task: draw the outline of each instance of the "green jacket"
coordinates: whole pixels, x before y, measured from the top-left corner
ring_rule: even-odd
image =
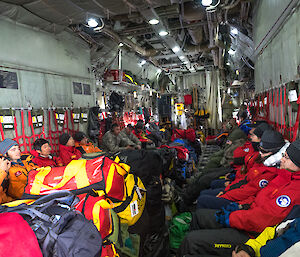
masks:
[[[114,135],[111,131],[107,131],[109,132],[106,132],[102,139],[102,143],[103,151],[110,152],[118,152],[121,148],[122,139],[120,135],[120,133],[118,136]]]
[[[126,132],[126,129],[124,129],[120,132],[119,136],[121,137],[121,145],[124,146],[129,146],[127,145],[134,146],[141,145],[141,141],[132,133],[131,132],[129,136]]]

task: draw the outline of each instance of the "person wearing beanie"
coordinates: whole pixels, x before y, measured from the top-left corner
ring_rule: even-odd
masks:
[[[257,126],[257,127],[250,131],[249,135],[251,140],[253,149],[256,151],[258,151],[259,144],[262,136],[264,132],[264,131],[269,130],[272,128],[266,123],[261,123],[261,124]]]
[[[250,200],[255,197],[258,192],[268,184],[268,182],[275,178],[278,174],[276,169],[269,169],[269,167],[274,167],[278,168],[280,166],[280,162],[282,155],[286,150],[289,145],[289,141],[285,142],[282,135],[279,132],[271,130],[266,130],[262,136],[260,144],[259,158],[256,159],[252,167],[246,172],[246,176],[241,179],[236,179],[225,188],[225,190],[214,190],[210,192],[205,191],[201,193],[197,201],[197,208],[201,208],[220,209],[232,202],[241,203],[246,203]]]
[[[141,141],[133,134],[133,130],[134,130],[133,126],[129,124],[128,126],[123,129],[120,133],[120,137],[122,138],[123,145],[125,141],[125,145],[129,145],[133,148],[137,149],[141,149],[141,145],[142,145]]]
[[[75,142],[73,138],[73,137],[66,133],[64,133],[59,136],[59,156],[64,166],[68,165],[72,160],[78,160],[82,155],[80,151],[75,148]]]
[[[235,245],[239,245],[245,243],[249,238],[249,234],[260,233],[267,227],[274,226],[282,222],[295,206],[300,204],[300,138],[289,145],[280,163],[280,169],[276,168],[268,168],[277,171],[277,176],[269,182],[267,186],[260,190],[254,199],[247,206],[242,206],[242,210],[232,205],[226,206],[222,211],[218,211],[210,209],[199,209],[192,214],[191,230],[184,239],[178,252],[178,256],[191,255],[199,256],[207,254],[221,256],[230,256],[231,252],[235,249]],[[226,249],[222,247],[216,248],[215,244],[229,245]]]
[[[74,136],[75,144],[76,149],[80,151],[82,155],[83,154],[88,153],[93,153],[102,152],[98,147],[94,146],[94,144],[88,140],[87,136],[82,132],[81,131],[77,131]]]
[[[252,129],[248,126],[252,123],[251,122],[248,118],[248,112],[247,110],[243,110],[241,109],[238,113],[239,126],[237,127],[239,128],[247,135],[250,133],[248,132]]]
[[[32,156],[28,154],[21,154],[19,146],[17,142],[11,139],[4,139],[0,144],[0,153],[8,159],[10,160],[11,164],[9,171],[9,184],[7,194],[11,197],[15,199],[19,199],[22,197],[27,181],[28,174],[32,169],[39,168],[32,161]]]
[[[11,166],[11,162],[1,154],[0,155],[0,204],[1,204],[9,202],[13,200],[13,198],[7,195],[8,188],[9,182],[9,170]]]
[[[51,147],[49,143],[46,139],[42,138],[38,138],[33,144],[33,150],[30,152],[32,156],[34,156],[32,160],[33,162],[34,163],[40,167],[44,167],[48,166],[53,167],[63,166],[63,162],[62,161],[59,157],[53,156],[51,154]]]

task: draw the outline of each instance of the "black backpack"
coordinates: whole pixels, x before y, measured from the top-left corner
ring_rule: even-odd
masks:
[[[102,241],[100,234],[94,224],[74,209],[74,205],[78,203],[78,198],[68,191],[60,191],[49,195],[43,196],[30,205],[22,204],[15,207],[0,206],[0,212],[15,212],[21,215],[28,223],[35,233],[44,257],[101,257]]]

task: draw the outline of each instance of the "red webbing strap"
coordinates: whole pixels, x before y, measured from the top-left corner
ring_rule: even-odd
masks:
[[[270,93],[271,92],[267,91],[267,96],[266,94],[267,99],[266,114],[267,121],[268,120],[270,120],[270,108],[269,110],[270,106]]]
[[[21,110],[21,121],[22,129],[21,127],[22,131],[22,134],[23,144],[22,144],[19,146],[23,145],[24,147],[24,151],[25,153],[29,152],[27,150],[27,146],[25,132],[24,116],[24,110]]]
[[[71,128],[71,131],[73,135],[75,133],[75,129],[73,116],[73,112],[74,111],[70,110],[70,118],[72,130]]]
[[[284,136],[284,134],[286,130],[286,85],[284,85],[283,92],[283,128],[282,126],[283,130],[282,133]]]
[[[279,110],[279,88],[277,88],[276,91],[276,119],[275,128],[278,132],[279,130],[279,113],[280,115]]]
[[[32,136],[35,141],[36,134],[35,136],[35,134],[34,125],[33,127],[32,117],[31,110],[29,110],[28,113],[28,123],[30,127],[32,132]]]
[[[1,121],[0,123],[0,129],[1,137],[1,141],[3,141],[5,139],[3,127]]]
[[[68,117],[68,113],[67,108],[64,113],[64,117],[63,130],[62,129],[63,133],[69,133]]]
[[[282,135],[283,133],[283,98],[282,100],[283,96],[283,87],[281,87],[280,90],[280,97],[279,101],[280,113],[280,121],[279,128],[280,126],[279,131]],[[278,111],[279,113],[279,110]]]
[[[288,133],[288,137],[291,141],[292,135],[292,109],[291,104],[289,98],[288,100],[288,120],[289,118],[288,122],[289,121]]]
[[[292,141],[295,141],[297,137],[298,129],[299,125],[300,111],[300,96],[299,94],[297,102],[298,106],[296,121],[293,127],[293,137]]]
[[[14,114],[14,124],[15,136],[17,136],[13,139],[19,144],[19,142],[20,136],[19,138],[18,133],[17,124],[16,117]]]
[[[25,134],[25,136],[28,141],[29,151],[33,150],[32,149],[31,143],[31,139],[33,139],[33,143],[35,141],[35,137],[36,137],[32,121],[31,109],[30,111],[29,109],[28,114],[28,123],[30,127],[32,132],[32,136],[28,137]]]
[[[74,134],[79,131],[79,122],[78,122],[76,131],[75,129],[75,125],[74,121],[73,112],[74,111],[70,110],[70,117],[72,128],[72,130],[70,130],[72,134]]]
[[[53,109],[52,113],[54,118],[55,130],[56,131],[52,131],[53,136],[53,140],[54,144],[53,143],[55,153],[58,154],[59,151],[58,140],[59,135],[60,131],[58,129],[58,125],[56,117],[56,113]]]
[[[48,113],[48,138],[46,139],[49,139],[52,150],[53,152],[54,150],[54,146],[52,138],[52,134],[51,121],[51,111],[49,108]]]

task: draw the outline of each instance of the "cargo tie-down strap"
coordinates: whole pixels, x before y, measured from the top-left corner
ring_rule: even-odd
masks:
[[[250,102],[250,107],[255,106],[256,116],[259,119],[264,120],[274,127],[278,131],[284,135],[284,137],[292,142],[296,140],[299,126],[300,112],[300,95],[296,96],[295,100],[297,99],[294,104],[297,104],[297,110],[296,117],[294,125],[292,121],[293,111],[293,107],[289,97],[287,93],[287,85],[283,85],[282,87],[274,89],[268,91],[258,95],[256,100],[254,102]],[[264,113],[264,116],[260,115]],[[272,107],[272,112],[270,111]]]
[[[48,111],[48,136],[46,136],[45,129],[45,116],[44,110],[40,109],[31,109],[27,110],[21,109],[20,112],[20,117],[21,119],[19,123],[17,122],[16,111],[14,110],[1,110],[0,117],[0,131],[1,141],[5,140],[5,130],[9,129],[14,131],[15,137],[13,138],[19,145],[24,153],[29,153],[32,149],[32,145],[35,140],[39,138],[44,138],[48,140],[52,148],[52,152],[58,154],[59,149],[58,145],[58,138],[61,133],[68,133],[73,134],[79,130],[79,122],[77,125],[75,130],[74,118],[72,110],[66,109],[60,117],[63,117],[62,126],[62,130],[59,129],[56,117],[56,112],[50,108]],[[26,135],[26,125],[28,125],[30,129],[31,134],[30,136]],[[26,111],[28,120],[27,124],[25,124],[25,119]],[[70,115],[71,127],[69,127],[69,113]],[[40,129],[41,132],[36,133],[36,129]],[[18,134],[21,131],[21,135]],[[20,130],[18,128],[22,128]]]

